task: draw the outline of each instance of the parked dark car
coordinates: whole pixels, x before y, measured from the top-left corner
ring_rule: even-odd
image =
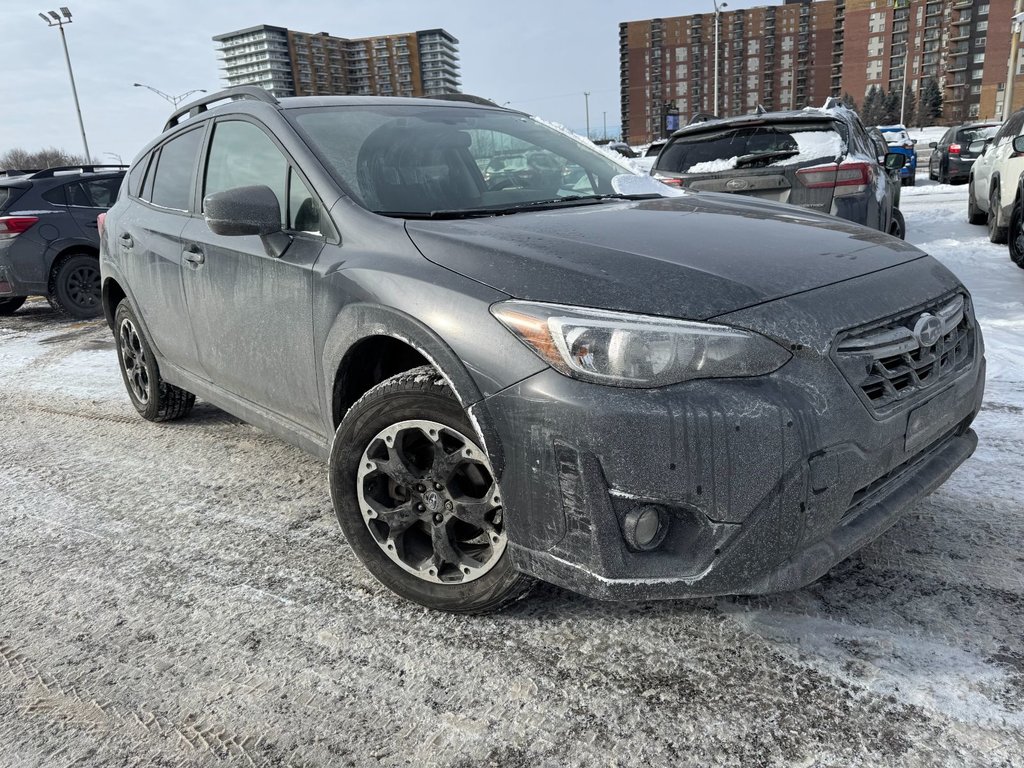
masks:
[[[932,150],[928,166],[929,178],[944,183],[963,182],[969,179],[971,170],[977,158],[981,154],[980,147],[976,142],[993,138],[999,130],[1001,122],[975,122],[956,126],[949,129],[938,142],[932,142],[928,145]],[[970,147],[975,143],[975,149]]]
[[[67,316],[80,319],[101,315],[97,217],[114,203],[125,173],[124,166],[87,165],[57,168],[0,178],[0,315],[9,315],[18,310],[29,296],[46,296],[53,308]]]
[[[1016,265],[1024,269],[1024,173],[1019,177],[1007,234],[1007,239],[1010,258]],[[1024,136],[1019,136],[1014,139],[1013,149],[1024,154]]]
[[[902,169],[906,157],[889,152],[880,162],[874,144],[854,111],[841,107],[771,113],[760,113],[691,124],[674,133],[658,157],[650,173],[663,182],[695,190],[734,193],[790,204],[833,215],[901,237],[905,234],[901,216],[893,213],[897,208],[899,184],[886,171]]]
[[[534,577],[601,598],[639,599],[788,590],[807,584],[888,528],[898,516],[945,480],[976,448],[971,423],[980,406],[986,363],[969,293],[943,265],[909,244],[842,219],[749,197],[682,192],[623,171],[613,159],[519,112],[480,105],[398,98],[310,97],[277,100],[261,89],[235,88],[182,107],[133,163],[121,196],[101,224],[103,300],[129,398],[142,417],[159,422],[187,415],[197,395],[328,460],[332,503],[350,546],[376,577],[401,596],[434,608],[463,612],[493,609],[523,596]],[[508,146],[548,156],[576,173],[525,172],[489,188],[480,169]]]

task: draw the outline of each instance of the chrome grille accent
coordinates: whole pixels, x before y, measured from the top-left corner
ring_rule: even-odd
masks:
[[[841,334],[835,348],[835,359],[850,382],[859,390],[871,409],[879,413],[889,411],[970,367],[975,355],[974,324],[966,297],[961,294],[948,296],[933,304],[890,319]]]

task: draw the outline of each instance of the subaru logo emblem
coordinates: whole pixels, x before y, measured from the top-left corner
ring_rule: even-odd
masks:
[[[747,180],[736,178],[732,178],[726,184],[726,189],[733,191],[737,191],[745,189],[749,186]]]
[[[429,511],[434,512],[438,511],[441,506],[441,500],[439,495],[433,491],[429,491],[422,497],[425,505]]]
[[[913,330],[913,334],[917,340],[921,347],[932,347],[937,343],[943,334],[943,322],[937,317],[926,312],[918,318]]]

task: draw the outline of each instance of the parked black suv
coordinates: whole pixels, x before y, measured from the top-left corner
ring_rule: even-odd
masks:
[[[127,166],[88,165],[53,168],[24,175],[11,174],[6,178],[0,177],[0,315],[12,314],[32,295],[45,295],[55,310],[79,320],[101,315],[97,219],[116,200]]]
[[[605,598],[660,598],[793,589],[811,581],[889,527],[901,512],[943,482],[977,445],[970,424],[980,406],[985,376],[982,340],[966,288],[938,262],[905,242],[835,217],[746,197],[672,190],[520,112],[474,104],[398,98],[310,97],[277,100],[260,89],[240,88],[213,95],[180,110],[133,164],[120,198],[100,226],[103,299],[129,397],[143,417],[157,421],[185,416],[197,395],[328,460],[333,506],[350,545],[372,573],[397,593],[433,608],[482,611],[521,597],[534,577]],[[536,161],[485,182],[484,170],[513,150]]]
[[[799,206],[834,215],[902,238],[905,233],[898,207],[900,181],[893,181],[890,171],[898,171],[907,160],[903,154],[883,152],[881,157],[856,113],[842,106],[772,113],[764,112],[731,118],[718,118],[686,126],[675,132],[660,153],[650,173],[663,182],[695,190],[735,193]]]

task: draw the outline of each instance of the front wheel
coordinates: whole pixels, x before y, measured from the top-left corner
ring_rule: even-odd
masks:
[[[373,388],[351,407],[337,430],[330,457],[331,495],[339,523],[354,552],[375,577],[398,595],[433,609],[462,613],[480,613],[495,610],[525,595],[533,581],[516,570],[509,557],[502,496],[489,457],[475,437],[474,427],[445,382],[432,367],[423,367],[392,377]]]
[[[900,239],[905,239],[906,231],[905,219],[902,213],[897,207],[892,210],[892,217],[890,225],[889,234]]]
[[[1008,240],[1009,254],[1012,261],[1019,267],[1024,268],[1024,203],[1018,198],[1013,208],[1011,215],[1008,232]]]
[[[156,422],[167,421],[183,417],[190,412],[195,402],[195,395],[163,381],[153,352],[142,332],[140,324],[128,302],[124,300],[117,307],[114,324],[119,365],[131,403],[143,418]]]
[[[14,314],[25,302],[27,297],[8,297],[0,299],[0,316],[8,316]]]

